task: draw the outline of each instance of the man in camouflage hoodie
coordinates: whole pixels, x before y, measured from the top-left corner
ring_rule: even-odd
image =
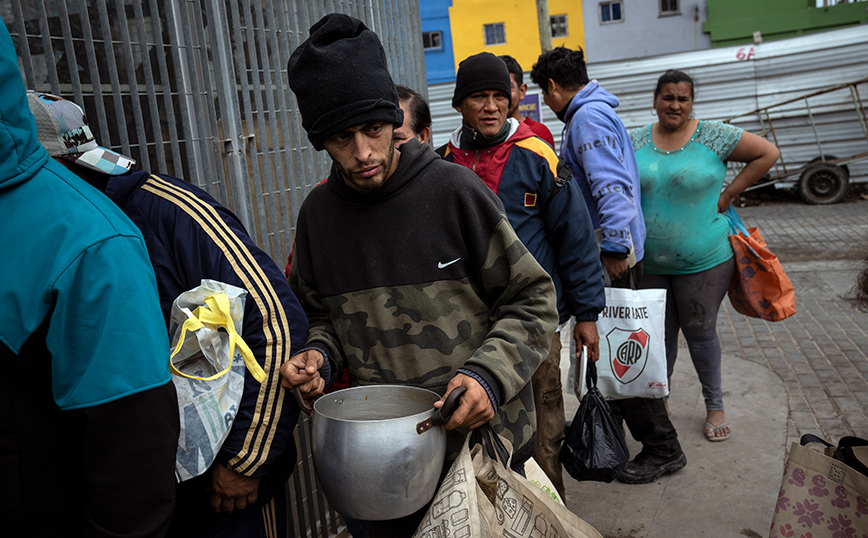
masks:
[[[429,388],[444,396],[460,385],[468,389],[448,425],[451,450],[463,442],[462,432],[488,423],[514,445],[513,462],[520,465],[531,456],[536,423],[530,378],[548,353],[558,320],[553,281],[523,245],[505,217],[499,199],[469,169],[443,161],[429,147],[412,140],[395,150],[391,135],[403,116],[380,41],[360,20],[333,13],[312,26],[309,39],[295,50],[289,62],[289,77],[309,138],[316,150],[326,148],[334,162],[328,181],[313,189],[299,211],[294,255],[289,280],[312,324],[305,350],[283,366],[284,382],[311,396],[320,393],[324,384],[316,372],[326,359],[349,370],[351,385],[395,383]]]

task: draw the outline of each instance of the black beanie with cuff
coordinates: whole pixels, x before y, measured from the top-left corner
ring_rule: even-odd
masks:
[[[310,28],[310,36],[292,52],[288,65],[289,86],[295,94],[302,117],[302,125],[315,149],[322,150],[324,141],[333,135],[355,126],[373,122],[385,122],[400,126],[403,122],[403,112],[400,107],[396,88],[388,70],[386,56],[379,38],[358,19],[342,14],[334,13],[325,16]]]
[[[504,92],[509,101],[508,109],[512,107],[511,94],[511,81],[508,69],[504,61],[490,52],[482,52],[468,57],[461,62],[456,76],[456,84],[451,105],[456,108],[465,98],[478,91],[496,90]]]

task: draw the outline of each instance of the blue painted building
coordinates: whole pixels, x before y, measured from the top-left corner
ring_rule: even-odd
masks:
[[[421,26],[423,34],[423,43],[428,84],[454,81],[456,71],[454,60],[449,12],[453,0],[426,0],[418,2],[420,6]]]

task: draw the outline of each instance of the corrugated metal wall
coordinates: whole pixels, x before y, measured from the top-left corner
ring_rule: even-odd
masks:
[[[588,74],[621,100],[617,112],[628,129],[645,125],[657,120],[651,113],[653,92],[657,78],[668,69],[686,70],[696,80],[695,116],[700,119],[723,119],[839,84],[868,77],[868,31],[865,26],[851,28],[766,43],[675,54],[633,60],[588,64]],[[836,92],[810,103],[825,151],[840,157],[868,151],[868,145],[847,92]],[[775,127],[783,154],[788,163],[803,164],[819,155],[804,105],[796,103],[784,109],[788,119]],[[447,143],[449,134],[460,125],[460,117],[451,106],[454,83],[446,83],[429,87],[433,120],[434,146]],[[563,125],[548,107],[542,106],[542,119],[552,132],[558,150]],[[868,162],[864,161],[850,166],[851,180],[868,182]],[[733,123],[753,132],[760,132],[759,123],[741,120]],[[530,66],[522,66],[529,71],[524,77],[531,93],[540,93],[539,88],[529,80]],[[864,84],[860,87],[863,102],[868,103],[868,88]]]
[[[310,188],[328,173],[328,155],[314,151],[303,132],[294,97],[287,83],[286,66],[291,51],[307,37],[308,28],[327,12],[344,12],[362,19],[383,41],[395,81],[425,90],[425,76],[418,3],[414,0],[111,0],[1,0],[0,12],[15,41],[26,86],[75,100],[84,107],[100,143],[136,158],[139,168],[173,174],[207,190],[237,213],[257,242],[277,260],[285,260],[291,248],[291,236],[299,204]]]
[[[137,159],[138,168],[175,175],[204,189],[239,215],[253,238],[283,267],[291,249],[294,226],[300,203],[312,187],[328,174],[330,159],[310,146],[287,81],[286,64],[293,49],[307,37],[309,27],[326,13],[341,12],[361,18],[383,41],[395,81],[425,91],[425,74],[418,0],[41,0],[0,0],[0,15],[13,36],[26,88],[61,95],[83,106],[99,143]],[[310,458],[307,422],[297,430],[300,462],[288,486],[292,513],[290,536],[330,536],[337,527],[336,519],[316,486]]]

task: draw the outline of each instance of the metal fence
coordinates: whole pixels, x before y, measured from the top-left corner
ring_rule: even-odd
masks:
[[[394,79],[427,95],[418,0],[0,0],[0,15],[12,35],[26,88],[60,95],[82,105],[99,143],[137,159],[137,168],[171,174],[203,188],[238,215],[255,241],[282,266],[291,250],[294,226],[301,200],[329,171],[328,156],[313,149],[305,136],[294,97],[287,83],[286,66],[292,50],[306,38],[310,26],[328,12],[343,12],[362,19],[382,39]],[[317,489],[309,458],[309,432],[307,424],[298,429],[300,464],[288,486],[293,507],[292,536],[330,536],[337,523]]]
[[[208,191],[238,215],[256,241],[277,260],[285,260],[291,248],[293,228],[299,205],[310,188],[328,174],[328,158],[309,146],[286,75],[286,64],[293,49],[307,37],[308,28],[327,12],[344,12],[362,19],[383,41],[395,80],[426,93],[418,2],[413,0],[0,0],[0,13],[15,42],[26,87],[70,98],[83,106],[100,143],[137,159],[139,168],[173,174]]]

